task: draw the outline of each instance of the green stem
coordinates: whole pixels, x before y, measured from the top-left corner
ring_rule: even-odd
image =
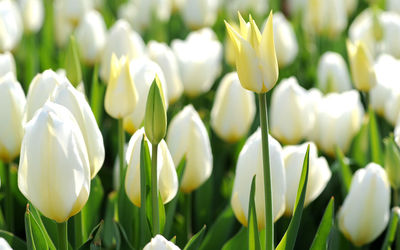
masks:
[[[7,163],[6,166],[7,175],[5,179],[6,183],[5,182],[6,188],[5,211],[5,215],[7,226],[10,232],[14,232],[14,205],[12,192],[11,187],[11,178],[12,180],[11,171],[11,164]]]
[[[83,223],[82,216],[82,210],[81,211],[73,217],[74,221],[75,240],[75,247],[78,248],[83,244],[83,226],[82,221]]]
[[[189,194],[185,194],[185,217],[186,227],[187,241],[189,241],[192,235],[192,219],[191,221],[192,215],[192,197],[191,193],[187,193]]]
[[[157,167],[157,154],[158,144],[156,145],[152,145],[152,158],[151,179],[151,185],[152,205],[152,210],[153,230],[153,236],[154,236],[159,233],[160,229],[159,228],[159,215],[158,198]]]
[[[58,249],[61,250],[68,250],[68,238],[67,225],[68,221],[66,221],[62,223],[57,223],[58,239]]]
[[[123,119],[121,118],[122,119],[118,119],[118,149],[119,163],[119,167],[120,173],[119,171],[120,183],[120,188],[124,186],[123,184],[124,182],[123,177],[124,179],[124,172],[125,166],[124,162],[125,158],[124,153],[125,135],[123,127]]]
[[[260,121],[262,140],[263,166],[264,187],[265,199],[265,207],[266,231],[266,250],[274,249],[274,232],[272,202],[273,202],[272,197],[271,174],[269,154],[268,129],[267,110],[266,93],[262,93],[258,95],[259,99]]]

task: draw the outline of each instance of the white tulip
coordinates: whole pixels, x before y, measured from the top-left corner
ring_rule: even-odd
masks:
[[[0,249],[5,250],[12,250],[12,249],[8,243],[4,238],[0,237]]]
[[[132,59],[143,55],[144,51],[144,43],[142,39],[139,34],[132,30],[129,24],[124,20],[117,20],[113,25],[110,30],[108,34],[107,39],[101,59],[100,70],[100,76],[103,82],[107,83],[109,79],[110,74],[110,70],[111,58],[113,53],[119,58],[126,55],[130,59]]]
[[[21,14],[19,8],[15,2],[10,0],[2,0],[0,3],[0,51],[8,51],[12,50],[16,47],[20,40],[22,36],[23,30],[23,24]]]
[[[216,38],[215,34],[210,28],[203,28],[205,29],[190,33],[186,40],[173,40],[171,46],[177,58],[179,66],[185,94],[192,97],[199,95],[208,91],[211,87],[221,71],[222,51],[222,45]]]
[[[271,99],[271,134],[281,142],[293,144],[298,142],[306,136],[311,127],[309,120],[308,115],[305,111],[308,107],[306,90],[299,85],[295,76],[287,79],[282,80],[280,84],[276,88],[273,93]]]
[[[238,76],[236,72],[232,72],[225,75],[218,87],[211,112],[211,125],[214,131],[223,139],[229,142],[233,142],[237,141],[248,133],[250,127],[254,119],[256,111],[256,106],[253,93],[243,88],[240,83]]]
[[[396,0],[387,0],[386,2],[386,6],[388,11],[392,11],[396,12],[400,14],[400,2]]]
[[[188,105],[171,120],[168,130],[167,137],[167,143],[176,166],[178,166],[182,159],[185,157],[186,162],[185,169],[182,179],[180,188],[184,193],[189,193],[196,189],[206,181],[211,175],[213,164],[213,159],[210,142],[205,126],[195,109],[190,105]]]
[[[256,175],[255,192],[255,202],[258,225],[258,228],[261,229],[265,227],[265,211],[264,192],[263,169],[262,151],[261,130],[260,127],[255,133],[248,138],[240,153],[236,167],[235,178],[232,193],[231,204],[235,215],[239,222],[246,226],[248,223],[247,219],[248,213],[249,199],[252,179],[254,175]],[[285,209],[285,202],[286,182],[283,158],[282,146],[273,137],[269,135],[269,149],[271,172],[273,209],[274,221],[279,220]]]
[[[291,16],[295,16],[298,15],[304,11],[307,6],[308,0],[288,0],[287,2],[289,13],[290,11]]]
[[[127,115],[124,119],[124,128],[128,133],[133,134],[137,129],[141,127],[144,119],[147,100],[149,90],[152,83],[157,75],[160,81],[162,87],[164,98],[165,103],[166,110],[168,107],[168,98],[166,82],[164,75],[160,67],[154,62],[146,58],[138,58],[131,60],[130,66],[130,73],[132,77],[136,87],[138,94],[138,101],[136,106],[133,111]]]
[[[158,234],[153,238],[152,238],[150,242],[145,246],[143,250],[180,250],[180,248],[170,241],[169,241],[159,234]]]
[[[20,84],[12,72],[10,72],[0,78],[0,115],[1,119],[0,128],[0,160],[4,162],[9,162],[19,155],[24,131],[22,126],[24,107],[26,102],[25,95]]]
[[[76,30],[76,39],[82,59],[88,64],[93,64],[97,62],[100,58],[102,54],[105,45],[106,39],[106,26],[104,20],[102,16],[99,12],[93,10],[86,13]]]
[[[318,157],[316,145],[312,142],[307,142],[300,145],[290,146],[285,146],[283,149],[283,155],[285,168],[286,184],[286,206],[285,213],[288,215],[292,215],[297,195],[299,183],[301,175],[304,158],[308,145],[310,146],[309,157],[309,169],[305,200],[304,206],[306,206],[318,197],[325,188],[331,177],[331,172],[327,160],[323,157]]]
[[[290,23],[285,17],[282,13],[278,12],[279,13],[274,13],[273,23],[274,39],[275,46],[278,63],[281,68],[292,63],[297,55],[298,53],[298,45],[295,33],[293,28]]]
[[[24,28],[26,32],[31,33],[29,32],[35,33],[41,29],[43,23],[44,17],[44,10],[43,1],[41,0],[19,0],[19,2],[21,9],[23,20]]]
[[[6,52],[1,54],[0,55],[0,77],[1,77],[7,74],[5,73],[12,72],[15,76],[16,74],[16,70],[15,61],[13,56],[10,52]]]
[[[345,61],[341,55],[335,52],[325,52],[321,57],[318,64],[317,74],[318,82],[318,86],[324,93],[333,92],[343,92],[352,89],[352,86],[348,69]]]
[[[390,214],[390,185],[385,171],[380,165],[373,163],[369,163],[366,167],[356,171],[353,177],[349,192],[338,214],[339,228],[342,232],[354,245],[359,246],[369,243],[376,239],[385,229],[389,220]]]
[[[243,13],[253,13],[253,12],[260,16],[265,14],[268,10],[268,1],[260,0],[224,0],[224,6],[227,10],[230,17],[232,17],[236,18],[238,12]]]
[[[134,133],[130,140],[126,153],[127,170],[125,180],[125,190],[127,195],[132,203],[139,207],[141,206],[140,172],[140,165],[141,143],[145,132],[143,127]],[[164,204],[169,202],[176,196],[178,189],[178,179],[173,160],[166,144],[162,139],[158,146],[157,165],[157,175],[158,187],[162,200]],[[152,152],[151,143],[147,140],[147,146],[151,155]]]
[[[93,113],[83,94],[74,88],[69,82],[65,81],[54,90],[52,101],[65,107],[70,111],[76,120],[80,128],[86,145],[90,167],[91,177],[94,178],[102,166],[104,161],[105,153],[103,138]]]
[[[181,7],[181,12],[184,22],[189,28],[194,29],[200,28],[202,27],[211,26],[215,23],[217,16],[219,0],[184,0]]]
[[[307,117],[308,117],[310,125],[310,129],[306,135],[306,138],[311,141],[316,142],[317,140],[317,133],[315,133],[316,129],[316,123],[318,111],[318,106],[323,97],[323,96],[322,92],[318,89],[317,88],[313,88],[307,91],[307,99],[308,101],[307,108],[304,113],[306,118]]]
[[[63,8],[62,2],[60,2],[64,0],[55,0],[54,3],[53,13],[54,21],[54,26],[53,24],[54,29],[55,41],[58,47],[63,47],[67,44],[74,29],[74,25],[69,21]]]
[[[93,0],[83,0],[85,1],[79,0],[54,0],[54,4],[59,6],[59,7],[62,11],[66,19],[71,25],[76,26],[81,20],[84,16],[86,12],[90,11],[94,6],[94,4]]]
[[[81,131],[72,114],[63,106],[49,102],[47,102],[25,126],[25,134],[22,143],[21,154],[18,172],[18,187],[22,194],[45,216],[59,223],[67,220],[81,210],[87,201],[90,191],[90,168],[85,143]]]
[[[151,60],[155,61],[159,65],[163,72],[166,79],[167,90],[168,98],[168,102],[172,103],[178,100],[182,94],[183,90],[183,85],[179,73],[179,68],[177,60],[175,55],[171,49],[164,43],[159,43],[155,41],[150,41],[148,44],[148,54]]]

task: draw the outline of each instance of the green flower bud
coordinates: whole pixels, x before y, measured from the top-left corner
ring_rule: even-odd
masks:
[[[400,150],[396,143],[395,142],[392,136],[390,138],[386,138],[384,141],[385,147],[385,164],[384,164],[391,186],[395,189],[399,189],[400,187]]]
[[[71,36],[70,39],[65,58],[65,66],[67,78],[68,78],[74,87],[78,86],[82,80],[82,74],[77,47],[76,41],[74,36]]]

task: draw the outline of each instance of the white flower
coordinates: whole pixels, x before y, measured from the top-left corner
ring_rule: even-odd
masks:
[[[333,92],[342,92],[353,89],[352,88],[349,72],[346,63],[341,55],[335,52],[325,52],[321,57],[318,64],[317,74],[318,82],[318,86],[324,93]]]
[[[195,29],[207,26],[212,26],[216,20],[219,2],[219,0],[186,0],[182,2],[181,11],[182,16],[184,21],[186,25],[192,29]]]
[[[279,67],[283,67],[292,63],[297,55],[298,53],[298,45],[294,30],[289,21],[285,17],[282,13],[279,12],[274,14],[273,23],[274,39],[277,58]]]
[[[22,36],[23,30],[23,24],[21,14],[19,9],[17,5],[14,1],[8,0],[0,1],[0,51],[8,51],[12,50],[16,47],[20,40]]]
[[[41,0],[19,0],[19,2],[21,9],[23,20],[24,28],[26,32],[31,32],[35,33],[39,31],[41,28],[43,23],[44,17],[44,10],[43,1]]]
[[[10,52],[7,52],[0,54],[0,77],[6,75],[6,73],[11,72],[15,75],[16,75],[16,70],[15,61],[13,56]]]
[[[180,248],[170,241],[166,240],[162,235],[158,234],[153,238],[152,238],[150,242],[145,246],[143,250],[180,250]]]

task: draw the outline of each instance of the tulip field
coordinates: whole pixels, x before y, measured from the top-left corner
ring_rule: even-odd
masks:
[[[103,249],[266,250],[319,249],[342,250],[400,249],[400,0],[0,0],[0,250],[19,249],[39,250]]]

